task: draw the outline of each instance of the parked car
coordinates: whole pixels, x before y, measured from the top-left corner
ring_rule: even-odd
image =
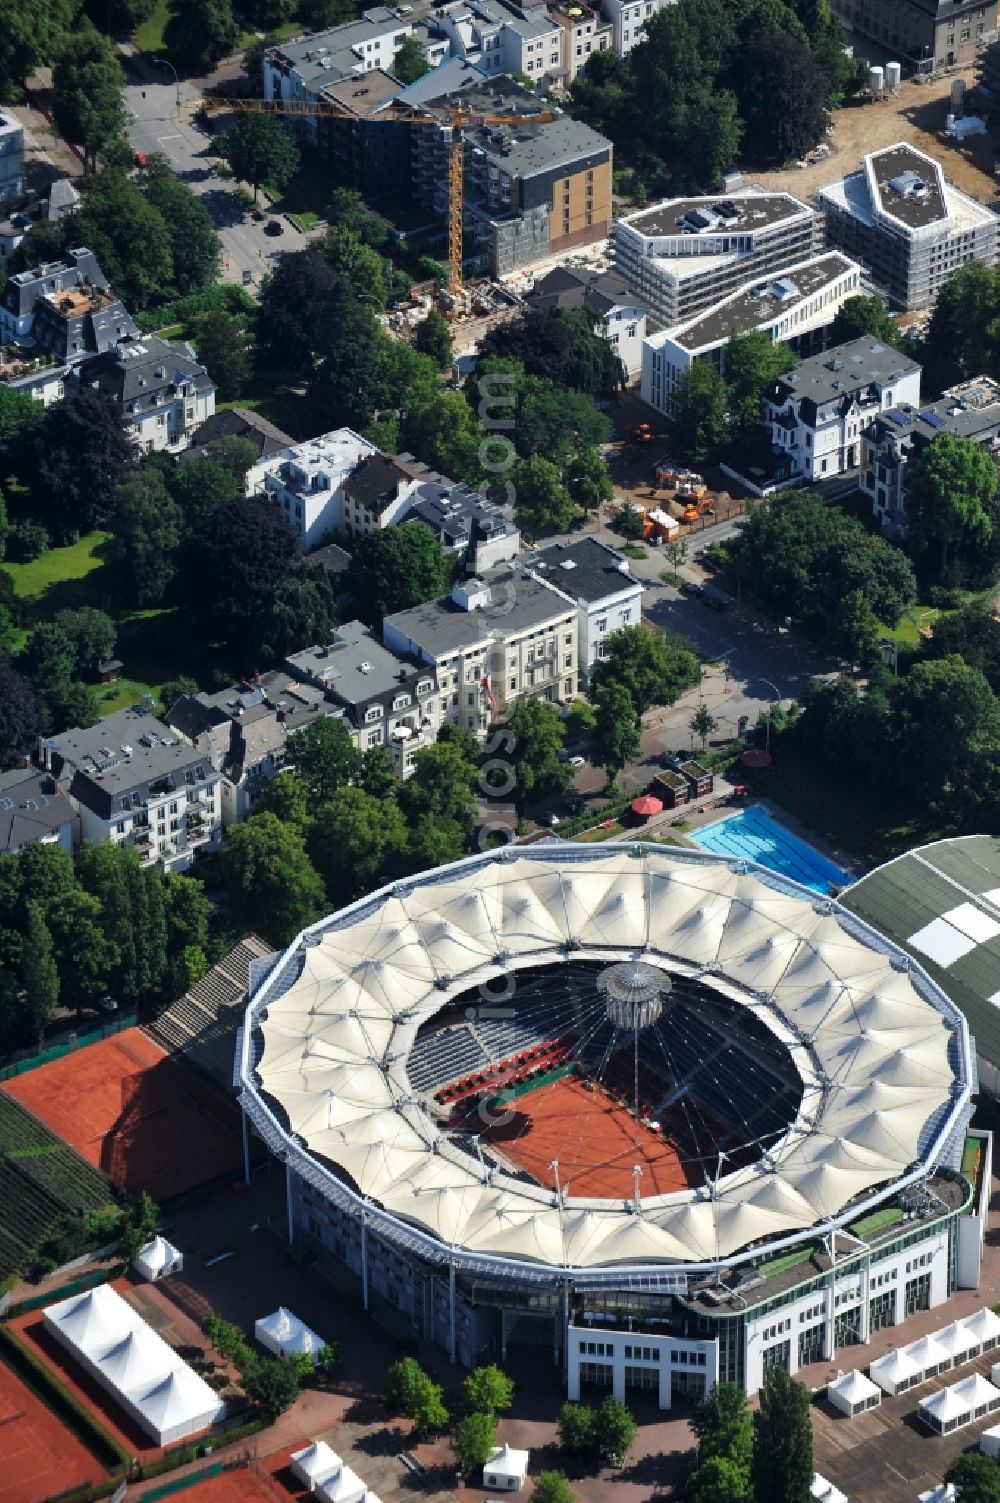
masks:
[[[574,755],[568,758],[568,762],[569,766],[575,769],[582,768],[585,764],[585,758],[581,755]]]
[[[698,582],[684,579],[679,588],[681,594],[688,596],[697,596],[701,594],[702,587]]]
[[[264,233],[270,237],[280,236],[283,232],[283,228],[278,220],[271,218],[264,227]]]

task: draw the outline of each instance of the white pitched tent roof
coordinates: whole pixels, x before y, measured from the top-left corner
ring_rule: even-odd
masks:
[[[315,1485],[315,1493],[322,1503],[362,1503],[367,1490],[363,1480],[348,1466],[342,1465],[337,1471]]]
[[[951,1354],[947,1346],[941,1341],[936,1333],[928,1333],[901,1349],[919,1371],[925,1372],[934,1367],[950,1362]]]
[[[983,1307],[963,1321],[966,1327],[980,1345],[981,1344],[1000,1337],[1000,1317],[990,1307]]]
[[[246,1035],[258,1028],[264,1045],[255,1069],[244,1065],[245,1088],[279,1103],[289,1123],[275,1127],[341,1166],[362,1195],[438,1239],[484,1254],[564,1266],[593,1267],[634,1257],[629,1244],[635,1239],[646,1261],[710,1261],[826,1221],[849,1218],[848,1206],[930,1163],[968,1098],[969,1046],[962,1016],[924,978],[920,980],[838,906],[760,868],[700,853],[553,842],[530,850],[477,857],[385,889],[300,936],[252,999]],[[641,1225],[620,1199],[553,1204],[551,1195],[459,1151],[446,1141],[410,1085],[405,1062],[418,1028],[469,987],[524,966],[564,963],[567,946],[581,959],[611,960],[631,951],[670,972],[693,975],[752,1009],[785,1043],[804,1084],[798,1118],[755,1172],[723,1175],[711,1200],[695,1202],[696,1191],[643,1197]],[[586,1205],[594,1214],[585,1239],[573,1235],[575,1212]]]
[[[138,1271],[149,1277],[155,1278],[167,1268],[173,1267],[181,1257],[179,1250],[162,1236],[158,1234],[142,1248],[134,1261]]]
[[[952,1385],[951,1390],[958,1399],[973,1409],[977,1409],[985,1405],[1000,1404],[1000,1389],[977,1372]]]
[[[874,1396],[881,1397],[881,1389],[863,1373],[858,1370],[853,1370],[836,1379],[828,1385],[827,1392],[829,1398],[834,1405],[849,1413],[856,1407]]]
[[[484,1465],[484,1474],[522,1479],[526,1475],[529,1462],[529,1451],[516,1449],[505,1443],[501,1446],[497,1447]]]
[[[306,1485],[311,1487],[320,1481],[329,1477],[340,1469],[343,1464],[341,1459],[324,1440],[319,1440],[292,1454],[290,1460],[291,1468],[295,1476]]]
[[[885,1391],[891,1394],[895,1392],[902,1383],[906,1383],[919,1375],[922,1370],[907,1354],[906,1349],[897,1350],[875,1360],[869,1366],[870,1377]]]
[[[819,1473],[814,1473],[810,1489],[812,1498],[819,1500],[819,1503],[848,1503],[847,1496]]]
[[[1000,1458],[1000,1425],[994,1425],[984,1431],[980,1437],[980,1451],[995,1458]]]
[[[964,1321],[956,1321],[934,1333],[936,1341],[948,1351],[957,1366],[966,1356],[980,1342]]]
[[[921,1411],[934,1416],[940,1426],[970,1416],[974,1406],[970,1397],[956,1392],[958,1385],[953,1386],[941,1389],[920,1400],[919,1407]]]
[[[290,1310],[283,1306],[255,1322],[255,1337],[271,1350],[280,1354],[302,1353],[314,1356],[324,1345],[323,1339]]]
[[[45,1308],[42,1322],[83,1367],[160,1446],[202,1431],[221,1418],[226,1407],[216,1394],[150,1327],[113,1288],[104,1284],[82,1296],[73,1297]]]

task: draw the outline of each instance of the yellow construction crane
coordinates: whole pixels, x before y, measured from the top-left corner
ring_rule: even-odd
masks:
[[[462,288],[464,206],[464,150],[462,129],[475,126],[520,126],[546,123],[556,118],[554,110],[540,110],[529,115],[487,114],[458,107],[444,107],[432,113],[393,110],[391,103],[373,123],[405,123],[416,127],[430,125],[449,128],[447,226],[449,289],[454,294]],[[357,120],[357,116],[347,107],[331,100],[289,101],[276,99],[206,96],[201,105],[208,112],[233,111],[291,117],[321,117]]]

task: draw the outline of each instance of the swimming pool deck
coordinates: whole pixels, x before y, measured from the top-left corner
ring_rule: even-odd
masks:
[[[806,886],[823,895],[841,891],[852,884],[852,875],[809,841],[796,834],[759,803],[754,803],[724,819],[702,827],[692,838],[700,848],[728,857],[734,856],[749,860]]]
[[[690,819],[690,830],[698,830],[712,824],[716,824],[746,809],[758,807],[779,825],[856,880],[865,874],[867,869],[851,854],[826,842],[799,819],[771,800],[760,796],[748,798],[738,809],[732,806],[713,809]],[[684,842],[700,849],[694,840]]]

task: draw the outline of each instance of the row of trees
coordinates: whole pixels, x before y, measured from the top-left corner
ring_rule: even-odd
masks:
[[[718,1383],[696,1408],[690,1424],[699,1442],[698,1465],[690,1477],[685,1495],[690,1503],[810,1503],[813,1475],[812,1438],[808,1391],[779,1367],[766,1372],[757,1410],[750,1416],[744,1391],[737,1383]]]
[[[61,1007],[81,1010],[109,992],[122,1003],[165,1001],[181,994],[203,974],[209,962],[208,905],[199,880],[142,866],[136,853],[113,844],[84,844],[75,859],[58,845],[34,843],[17,854],[0,856],[0,1026],[8,1049],[30,1035],[39,1043]]]
[[[575,1463],[591,1467],[606,1466],[622,1467],[635,1438],[638,1428],[631,1412],[623,1402],[608,1394],[596,1408],[586,1404],[568,1402],[562,1406],[557,1421],[560,1450]]]
[[[826,105],[834,106],[865,82],[867,65],[844,56],[840,28],[825,0],[746,0],[734,7],[723,0],[679,0],[646,22],[646,39],[622,60],[613,53],[595,53],[571,90],[575,111],[614,139],[617,160],[630,162],[644,186],[673,193],[712,191],[740,156],[754,166],[775,166],[808,150],[823,136]]]

